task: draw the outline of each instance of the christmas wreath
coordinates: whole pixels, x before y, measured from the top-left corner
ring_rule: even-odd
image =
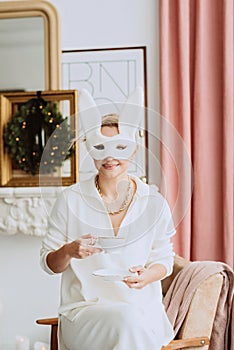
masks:
[[[39,91],[36,98],[31,99],[22,105],[6,125],[3,136],[5,147],[11,158],[14,168],[22,170],[33,175],[40,173],[47,174],[55,172],[57,168],[62,166],[63,162],[71,156],[73,152],[71,145],[71,135],[67,117],[63,117],[59,110],[56,102],[46,102],[41,96]]]

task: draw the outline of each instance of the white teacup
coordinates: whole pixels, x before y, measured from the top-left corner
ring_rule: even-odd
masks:
[[[97,239],[97,245],[101,247],[104,251],[111,251],[122,246],[124,244],[125,238],[121,237],[117,237],[103,236],[99,236]]]

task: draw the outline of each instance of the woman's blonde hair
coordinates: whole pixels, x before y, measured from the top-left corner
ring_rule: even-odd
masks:
[[[103,116],[102,119],[101,127],[107,126],[110,127],[116,127],[118,131],[119,134],[118,122],[119,118],[119,116],[118,115],[113,113],[114,114],[108,114]],[[85,142],[86,141],[86,137],[85,136],[82,140],[82,142]]]
[[[113,113],[114,114],[108,114],[103,116],[102,118],[102,122],[101,126],[104,127],[104,126],[115,127],[118,129],[118,123],[119,117],[118,115]]]

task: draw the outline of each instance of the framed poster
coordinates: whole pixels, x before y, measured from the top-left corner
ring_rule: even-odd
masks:
[[[112,48],[83,50],[66,50],[62,51],[62,89],[74,89],[79,90],[83,88],[87,89],[93,97],[97,105],[109,104],[113,104],[113,113],[118,113],[119,111],[114,110],[116,106],[116,102],[123,104],[138,85],[142,86],[144,90],[144,103],[147,108],[146,59],[146,46],[141,47]],[[147,181],[147,133],[144,131],[147,130],[147,122],[146,109],[145,107],[144,118],[139,135],[141,145],[134,163],[131,163],[130,172],[142,178],[142,180]],[[93,163],[86,153],[84,145],[79,144],[79,169],[80,179],[84,178],[95,170]]]

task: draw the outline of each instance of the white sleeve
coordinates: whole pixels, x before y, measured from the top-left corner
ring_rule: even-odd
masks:
[[[156,226],[155,231],[155,235],[154,240],[152,245],[152,249],[146,264],[147,268],[148,267],[154,264],[162,264],[167,269],[167,274],[164,278],[171,274],[173,269],[174,257],[173,245],[171,241],[171,237],[175,234],[176,231],[173,222],[171,211],[168,204],[164,198],[163,211],[160,220]]]
[[[43,239],[40,251],[40,264],[43,270],[50,274],[56,274],[47,266],[47,256],[50,252],[58,249],[66,243],[67,243],[67,208],[66,193],[64,190],[59,196],[56,201],[53,208],[48,221],[48,230],[44,239]]]

